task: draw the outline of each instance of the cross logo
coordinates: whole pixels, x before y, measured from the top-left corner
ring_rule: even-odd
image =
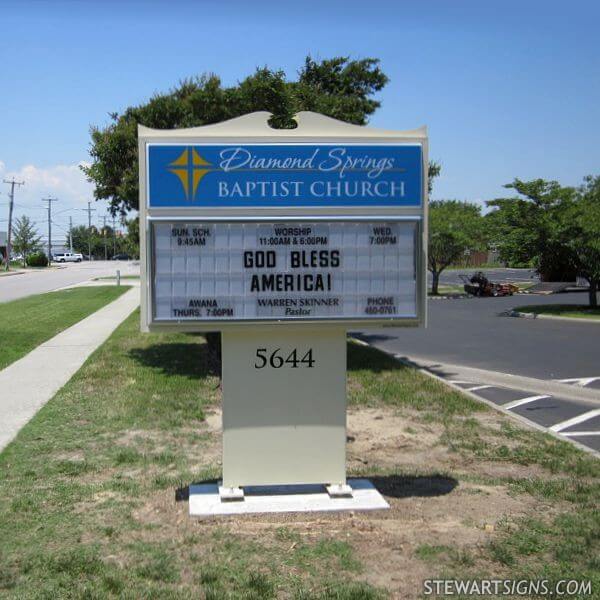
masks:
[[[199,183],[206,174],[211,171],[211,164],[201,157],[194,148],[186,148],[177,159],[169,164],[169,171],[178,177],[182,185],[187,200],[194,200]]]

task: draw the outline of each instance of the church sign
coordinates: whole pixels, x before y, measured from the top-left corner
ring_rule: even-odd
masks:
[[[258,112],[219,124],[169,131],[139,128],[140,190],[141,322],[142,331],[222,331],[223,447],[223,481],[219,491],[221,500],[244,498],[243,485],[328,484],[330,496],[352,495],[345,472],[347,329],[426,325],[427,139],[426,129],[398,132],[351,125],[310,112],[296,114],[297,129],[277,130],[269,127],[269,113]],[[190,497],[191,514],[205,514],[197,506]]]

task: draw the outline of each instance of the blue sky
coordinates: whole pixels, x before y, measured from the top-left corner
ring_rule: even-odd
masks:
[[[108,123],[107,113],[144,101],[155,92],[167,90],[182,78],[215,71],[226,84],[233,84],[262,65],[283,69],[292,79],[307,53],[318,59],[347,54],[354,58],[378,57],[391,82],[379,96],[383,107],[370,119],[373,126],[405,130],[425,124],[429,127],[431,157],[442,162],[443,172],[434,189],[433,198],[456,198],[481,202],[506,193],[501,186],[516,177],[557,179],[564,184],[578,184],[586,173],[600,173],[600,51],[596,27],[600,14],[599,2],[465,1],[294,2],[83,1],[3,0],[0,15],[0,59],[2,66],[0,102],[0,177],[15,174],[27,182],[17,193],[17,215],[27,213],[42,222],[41,196],[56,195],[57,223],[64,225],[71,215],[77,224],[87,219],[82,210],[92,191],[78,172],[77,164],[88,159],[89,126]],[[0,230],[6,222],[7,186],[0,184]],[[107,212],[101,204],[95,216]]]

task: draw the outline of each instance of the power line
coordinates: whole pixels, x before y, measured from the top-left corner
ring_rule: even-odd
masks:
[[[58,223],[54,220],[52,220],[52,224],[59,228],[62,231],[68,234],[69,231],[62,225]]]
[[[13,207],[14,201],[14,190],[15,186],[19,186],[24,185],[24,182],[19,182],[13,177],[11,180],[5,179],[3,181],[11,186],[11,190],[9,194],[9,200],[10,198],[9,207],[7,239],[6,263],[5,268],[7,272],[9,269],[11,250],[12,220]]]

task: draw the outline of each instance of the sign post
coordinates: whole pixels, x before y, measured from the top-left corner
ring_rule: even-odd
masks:
[[[221,500],[244,498],[244,487],[325,483],[331,497],[353,496],[345,472],[346,415],[346,329],[425,325],[426,313],[426,270],[427,138],[425,129],[403,132],[380,130],[346,124],[315,113],[298,113],[296,130],[274,130],[268,125],[269,113],[259,112],[215,125],[172,131],[139,128],[142,302],[141,325],[143,331],[222,331],[223,393],[223,481],[219,491]]]

